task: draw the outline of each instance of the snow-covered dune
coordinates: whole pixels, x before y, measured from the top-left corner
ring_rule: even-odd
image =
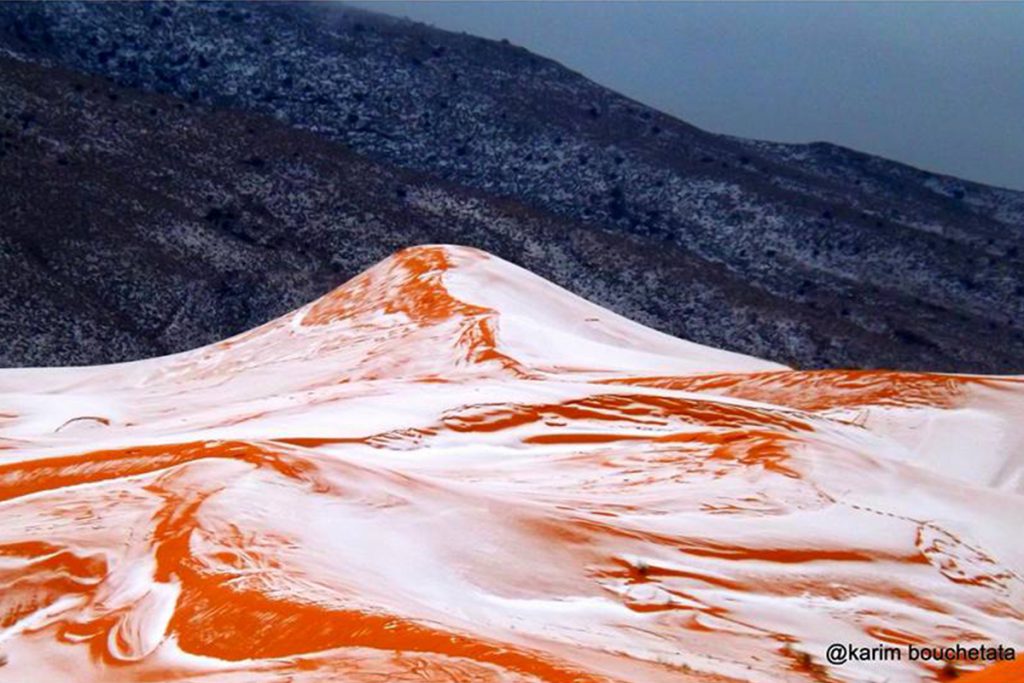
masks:
[[[801,371],[668,337],[603,310],[509,263],[467,247],[431,246],[403,250],[319,300],[246,334],[195,351],[122,365],[0,371],[0,681],[315,681],[450,680],[463,681],[919,681],[979,665],[895,661],[830,665],[824,656],[828,644],[1024,644],[1024,553],[1017,533],[1024,514],[1024,382],[1017,378],[877,372]]]

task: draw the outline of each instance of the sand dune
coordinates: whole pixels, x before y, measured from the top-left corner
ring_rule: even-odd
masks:
[[[1024,554],[1018,532],[1024,513],[1024,385],[1020,378],[878,372],[802,371],[668,337],[615,315],[497,258],[462,247],[431,246],[406,249],[310,305],[243,335],[187,353],[121,365],[0,371],[0,681],[733,681],[913,681],[937,679],[952,669],[941,662],[827,663],[828,644],[1024,644]],[[961,661],[961,673],[982,667]]]

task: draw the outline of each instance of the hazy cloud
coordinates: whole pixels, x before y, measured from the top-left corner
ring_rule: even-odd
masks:
[[[441,28],[508,40],[555,59],[599,82],[706,129],[746,137],[795,142],[826,140],[935,171],[1024,190],[1024,3],[708,3],[542,2],[425,2],[349,3],[429,23]]]

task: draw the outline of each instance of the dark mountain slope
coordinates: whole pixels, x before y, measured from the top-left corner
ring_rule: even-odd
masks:
[[[93,146],[116,145],[117,163],[146,159],[149,173],[185,174],[212,199],[186,204],[190,217],[205,216],[205,229],[233,235],[247,220],[277,234],[251,263],[239,258],[232,267],[254,282],[202,288],[200,276],[173,260],[149,265],[161,290],[192,291],[196,310],[177,308],[175,334],[165,334],[170,313],[155,314],[131,338],[159,339],[157,349],[184,348],[285,310],[408,240],[477,243],[632,317],[693,340],[808,366],[863,365],[1020,372],[1024,349],[1024,200],[1022,194],[961,182],[829,145],[794,146],[747,141],[709,134],[605,90],[561,66],[512,46],[444,32],[380,16],[324,6],[77,4],[0,5],[0,44],[21,59],[102,74],[125,86],[181,97],[188,123],[164,132],[160,144],[183,155],[173,159],[147,147],[144,119],[124,118],[117,134],[95,130]],[[376,230],[346,228],[340,212],[312,198],[307,179],[287,178],[275,167],[225,166],[213,181],[220,157],[244,157],[264,134],[220,140],[211,119],[228,115],[204,108],[248,110],[315,133],[307,137],[266,123],[270,137],[310,140],[311,151],[326,150],[386,175],[395,164],[487,193],[466,193],[480,206],[534,217],[548,227],[540,247],[518,247],[537,237],[477,216],[473,228],[448,218],[421,225],[392,187],[352,189],[362,179],[338,178],[336,191],[363,196],[369,207],[395,205],[396,215]],[[90,213],[91,229],[74,245],[54,244],[52,258],[85,261],[79,250],[105,241],[129,255],[127,232],[150,242],[188,241],[163,213],[175,187],[155,182],[127,214],[106,223]],[[121,176],[65,184],[44,174],[28,189],[101,204],[141,168]],[[258,219],[229,204],[255,187],[302,204],[306,211],[291,221],[272,211]],[[153,299],[127,284],[104,292],[103,306],[131,319],[132,302]],[[585,243],[615,239],[615,250],[592,260],[563,255]],[[385,163],[373,166],[318,138],[329,138]],[[65,362],[71,356],[13,355],[7,362]],[[431,198],[429,215],[459,213],[444,196]],[[51,220],[41,205],[32,220],[18,218],[24,231]],[[85,346],[80,359],[104,360],[106,351]],[[336,249],[348,239],[360,242],[360,254]],[[74,128],[77,104],[67,102],[66,125]],[[485,243],[508,238],[512,253]],[[107,258],[92,267],[101,271],[119,260]],[[45,110],[57,95],[43,95],[38,105]],[[97,108],[113,111],[117,103],[98,101]],[[216,141],[217,160],[203,154]],[[38,92],[31,78],[17,87]],[[321,232],[300,231],[308,221]]]
[[[4,215],[0,261],[8,285],[0,294],[0,364],[28,364],[105,362],[183,350],[225,337],[293,309],[404,246],[436,241],[470,243],[531,266],[543,275],[640,320],[672,319],[684,334],[699,337],[724,328],[736,330],[736,342],[759,349],[786,348],[793,327],[814,331],[828,322],[790,313],[786,299],[765,296],[721,267],[701,263],[684,252],[656,250],[640,238],[582,224],[365,159],[340,145],[258,115],[211,109],[169,97],[114,87],[99,78],[0,58],[0,186],[0,215]],[[853,347],[863,349],[885,340],[848,325],[833,332],[857,338]]]

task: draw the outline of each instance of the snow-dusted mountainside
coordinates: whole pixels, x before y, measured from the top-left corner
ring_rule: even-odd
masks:
[[[921,681],[973,666],[899,662],[827,664],[827,643],[992,643],[1024,647],[1024,550],[1017,539],[1024,510],[1024,382],[1019,378],[878,372],[802,371],[676,339],[623,319],[503,260],[469,248],[431,246],[406,249],[310,304],[238,337],[181,354],[119,365],[0,371],[0,681],[637,681]]]
[[[323,293],[404,245],[431,242],[470,244],[518,263],[608,308],[677,336],[802,367],[875,367],[999,373],[1024,371],[1024,194],[945,177],[827,144],[781,145],[714,135],[610,91],[550,60],[513,46],[324,3],[4,3],[0,7],[0,269],[17,274],[0,293],[0,365],[73,364],[131,359],[195,348],[269,320]]]

